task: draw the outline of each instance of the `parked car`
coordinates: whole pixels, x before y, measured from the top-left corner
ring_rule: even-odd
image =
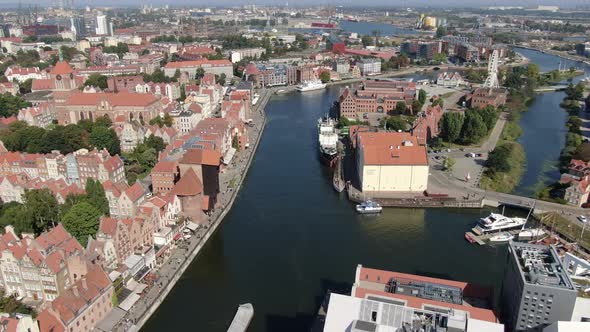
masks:
[[[583,223],[586,223],[587,221],[587,220],[586,216],[582,215],[578,216],[577,219]]]

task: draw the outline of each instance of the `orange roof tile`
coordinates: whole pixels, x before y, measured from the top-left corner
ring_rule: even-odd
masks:
[[[192,164],[207,165],[216,166],[220,165],[221,155],[218,151],[207,149],[188,149],[180,160],[179,162],[183,164]]]
[[[54,67],[52,68],[51,73],[53,75],[61,75],[73,73],[74,71],[72,68],[67,62],[63,61],[58,61]]]
[[[361,146],[357,147],[362,150],[365,165],[428,165],[426,147],[418,145],[417,139],[410,134],[405,132],[401,133],[395,132],[359,132],[358,137]]]
[[[101,101],[105,100],[113,106],[129,106],[146,107],[158,102],[158,98],[151,94],[131,93],[123,91],[118,93],[89,93],[77,92],[73,94],[67,99],[66,104],[71,105],[78,105],[82,106],[86,105],[98,105]]]
[[[203,185],[192,168],[189,168],[176,184],[173,190],[173,194],[180,196],[194,196],[202,193],[203,189]]]
[[[136,201],[145,194],[145,188],[138,182],[135,183],[135,184],[130,187],[126,190],[125,189],[125,194],[134,202]]]

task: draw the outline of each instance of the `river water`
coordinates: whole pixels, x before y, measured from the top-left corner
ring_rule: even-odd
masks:
[[[565,96],[565,92],[551,92],[537,95],[526,112],[521,115],[520,125],[523,130],[523,134],[518,141],[523,145],[526,155],[527,166],[520,183],[515,190],[518,195],[532,196],[536,192],[559,179],[559,156],[565,144],[567,113],[559,105]],[[517,48],[516,51],[529,58],[531,62],[538,64],[542,72],[558,69],[560,58],[556,56],[531,50]],[[585,70],[586,74],[575,78],[573,82],[577,82],[590,73],[590,67],[582,63],[561,59],[568,69],[571,66]]]
[[[357,215],[344,195],[333,192],[330,173],[317,160],[316,122],[328,109],[340,92],[337,86],[325,90],[303,94],[294,93],[273,97],[266,108],[268,120],[260,145],[239,195],[224,223],[195,260],[157,311],[142,329],[147,332],[164,331],[168,329],[192,331],[226,331],[239,304],[249,302],[254,305],[255,314],[249,331],[307,331],[327,290],[348,291],[358,263],[370,267],[474,282],[499,288],[507,250],[501,246],[472,246],[463,239],[464,232],[472,227],[479,217],[489,214],[490,210],[416,209],[385,209],[382,215],[371,217]],[[562,99],[557,93],[537,98],[530,111],[524,114],[522,123],[525,133],[520,141],[526,148],[529,166],[520,188],[536,183],[543,171],[534,167],[558,156],[563,142],[564,113],[548,101]]]
[[[256,310],[250,331],[305,331],[311,322],[327,289],[346,291],[353,279],[357,264],[378,268],[496,285],[503,272],[505,248],[469,245],[463,238],[464,232],[472,227],[478,217],[488,214],[489,210],[387,209],[378,217],[359,216],[344,196],[333,191],[329,173],[317,160],[316,122],[326,111],[337,96],[339,88],[333,87],[326,90],[301,94],[295,93],[274,97],[267,106],[268,122],[256,155],[238,198],[223,224],[142,331],[164,331],[172,325],[178,330],[225,331],[240,303],[251,302]]]

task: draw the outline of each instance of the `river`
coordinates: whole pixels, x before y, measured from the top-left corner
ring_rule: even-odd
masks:
[[[488,214],[490,210],[386,209],[382,215],[375,217],[358,216],[344,196],[333,191],[329,172],[317,161],[316,122],[338,95],[339,87],[332,87],[327,90],[302,94],[294,93],[274,97],[266,107],[268,122],[256,155],[238,198],[220,229],[213,237],[142,331],[163,331],[173,325],[179,330],[226,331],[239,303],[252,302],[256,311],[250,331],[303,331],[311,322],[327,289],[337,290],[350,287],[357,264],[372,267],[496,285],[503,272],[504,247],[472,246],[463,239],[464,232],[472,227],[478,217]]]
[[[293,93],[273,97],[266,107],[268,120],[260,145],[236,202],[220,229],[210,240],[163,303],[141,331],[164,331],[173,326],[175,330],[226,331],[239,303],[252,302],[255,314],[249,331],[304,331],[308,329],[327,290],[348,292],[358,263],[370,267],[474,282],[499,288],[507,250],[502,246],[478,246],[467,243],[463,238],[464,232],[472,227],[478,218],[488,214],[491,210],[417,209],[387,209],[379,216],[370,217],[357,215],[344,195],[333,192],[330,173],[317,160],[316,123],[338,96],[339,87],[331,87],[325,90],[303,94]],[[523,115],[524,134],[521,141],[527,151],[528,170],[521,185],[536,183],[543,170],[533,170],[537,162],[542,165],[546,160],[555,159],[563,145],[563,128],[565,113],[541,98],[562,99],[557,92],[553,98],[550,93],[537,98],[530,111]]]
[[[523,130],[523,134],[518,140],[524,147],[527,165],[521,181],[514,192],[520,195],[531,196],[541,189],[558,180],[560,176],[559,169],[559,156],[565,144],[567,113],[559,105],[565,96],[565,92],[551,92],[537,95],[526,112],[521,115],[520,125]],[[541,71],[545,72],[558,69],[560,58],[556,56],[532,50],[517,48],[517,52],[529,58],[531,62],[539,65]],[[568,69],[571,66],[584,69],[586,74],[576,78],[572,81],[577,82],[590,73],[590,67],[580,62],[571,61],[566,59],[561,59]]]

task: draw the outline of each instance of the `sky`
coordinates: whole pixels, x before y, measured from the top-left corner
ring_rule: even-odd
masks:
[[[497,6],[526,6],[549,5],[559,6],[563,8],[567,7],[586,6],[590,5],[590,0],[443,0],[366,0],[361,3],[365,6],[412,6],[449,7],[453,6],[468,7]],[[284,5],[287,0],[217,0],[213,1],[209,0],[131,0],[78,0],[76,5],[109,6],[119,6],[124,5],[129,6],[147,4],[159,5],[161,4],[201,6],[230,6],[250,4],[263,5],[269,4],[280,5]],[[288,5],[293,6],[318,5],[334,5],[355,6],[359,5],[359,0],[291,0]],[[19,0],[23,5],[33,4],[50,5],[53,0]],[[18,0],[0,0],[0,5],[4,7],[11,4],[18,4]]]

